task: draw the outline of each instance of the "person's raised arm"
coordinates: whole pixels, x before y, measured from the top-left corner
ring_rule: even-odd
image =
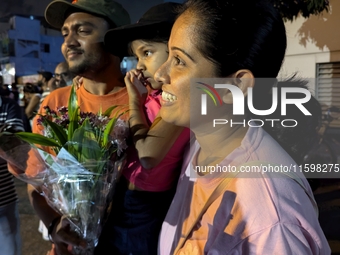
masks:
[[[31,119],[34,115],[34,111],[39,103],[40,103],[40,97],[38,95],[34,95],[29,101],[29,102],[25,109],[25,113],[28,119]]]
[[[125,81],[129,96],[129,113],[130,117],[129,122],[131,131],[141,164],[144,168],[149,169],[155,167],[161,162],[183,130],[183,127],[179,127],[165,122],[158,115],[150,127],[145,116],[144,105],[147,94],[147,90],[138,78],[138,73],[135,69],[126,74]]]

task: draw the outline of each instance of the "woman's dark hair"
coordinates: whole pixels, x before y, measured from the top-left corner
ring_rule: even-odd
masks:
[[[37,86],[32,84],[33,83],[26,83],[24,86],[23,90],[25,91],[23,92],[30,93],[40,93],[38,88]]]
[[[278,86],[278,91],[282,87],[305,87],[305,81],[292,78],[282,82],[277,82],[276,78],[280,70],[284,57],[287,43],[285,27],[281,16],[272,3],[266,0],[188,0],[178,14],[188,13],[192,14],[196,22],[194,37],[192,40],[201,54],[215,65],[217,70],[216,77],[226,77],[241,69],[249,69],[256,78],[267,78],[261,82],[256,81],[253,91],[255,104],[257,97],[260,105],[257,109],[270,109],[272,99],[271,92],[274,85]],[[297,127],[291,128],[282,127],[281,123],[272,127],[265,122],[264,129],[273,136],[292,157],[299,163],[306,152],[305,151],[316,138],[316,129],[319,124],[321,109],[316,99],[312,98],[308,104],[312,112],[312,117],[297,114],[298,108],[287,112],[294,115],[284,119],[299,118]],[[263,119],[263,116],[254,116],[248,111],[248,118]],[[280,116],[275,112],[272,116]]]
[[[271,3],[265,0],[189,0],[184,5],[180,13],[187,12],[193,13],[196,18],[196,38],[192,38],[201,54],[214,63],[218,70],[217,75],[221,77],[225,77],[241,69],[246,69],[251,70],[255,77],[276,77],[280,69],[284,56],[286,48],[286,36],[284,23],[280,15]]]

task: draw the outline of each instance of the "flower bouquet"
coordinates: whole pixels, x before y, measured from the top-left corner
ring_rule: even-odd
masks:
[[[104,113],[100,112],[96,114],[87,112],[80,112],[74,87],[72,88],[69,100],[68,107],[60,107],[55,111],[46,106],[44,115],[40,115],[37,122],[44,127],[44,135],[32,133],[20,132],[15,134],[4,132],[0,134],[0,155],[10,163],[10,170],[16,177],[37,187],[44,196],[49,205],[69,220],[71,227],[88,243],[87,250],[75,249],[76,254],[92,254],[98,240],[105,217],[111,201],[115,184],[120,175],[125,158],[126,140],[128,136],[128,124],[119,117],[126,112],[119,111],[115,105],[108,109]],[[110,118],[114,109],[116,109],[114,116]]]

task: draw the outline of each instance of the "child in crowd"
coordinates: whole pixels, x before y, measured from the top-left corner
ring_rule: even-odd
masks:
[[[103,231],[95,254],[101,254],[111,252],[115,254],[157,254],[157,245],[160,228],[173,197],[185,148],[190,138],[189,129],[175,126],[164,122],[158,115],[160,107],[160,102],[162,83],[156,82],[153,78],[156,71],[168,58],[168,49],[167,44],[172,26],[176,16],[175,10],[180,4],[169,2],[155,6],[148,10],[136,24],[125,26],[107,31],[105,38],[105,44],[109,51],[115,55],[120,55],[127,50],[138,59],[137,69],[131,71],[126,74],[125,81],[129,95],[130,117],[129,122],[135,147],[129,147],[127,155],[127,164],[115,194],[114,206],[108,222]],[[137,150],[138,154],[131,151]]]

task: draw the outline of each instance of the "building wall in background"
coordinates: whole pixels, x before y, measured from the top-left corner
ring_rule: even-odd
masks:
[[[10,30],[8,30],[7,35],[1,39],[2,50],[0,54],[0,60],[2,64],[7,63],[15,63],[15,72],[16,76],[20,76],[36,74],[38,70],[43,70],[53,72],[56,66],[59,62],[63,61],[63,57],[60,51],[60,49],[63,39],[61,36],[52,36],[41,34],[41,25],[39,20],[36,20],[18,16],[13,16],[10,20]]]
[[[312,78],[316,78],[316,64],[319,63],[335,62],[340,61],[340,0],[330,0],[331,9],[329,13],[325,12],[319,16],[314,15],[307,19],[299,17],[293,22],[286,22],[287,38],[287,50],[284,62],[280,75],[282,77],[286,77],[296,73],[301,77]]]
[[[309,79],[308,87],[318,100],[321,106],[324,115],[328,114],[329,110],[336,106],[340,110],[340,15],[340,0],[330,0],[330,12],[324,12],[319,16],[312,15],[307,19],[299,17],[295,21],[286,23],[287,37],[287,50],[283,66],[280,72],[279,77],[286,78],[295,74],[300,77]],[[336,128],[338,134],[340,129],[340,120],[336,119],[328,123],[326,118],[325,123],[332,128]]]

